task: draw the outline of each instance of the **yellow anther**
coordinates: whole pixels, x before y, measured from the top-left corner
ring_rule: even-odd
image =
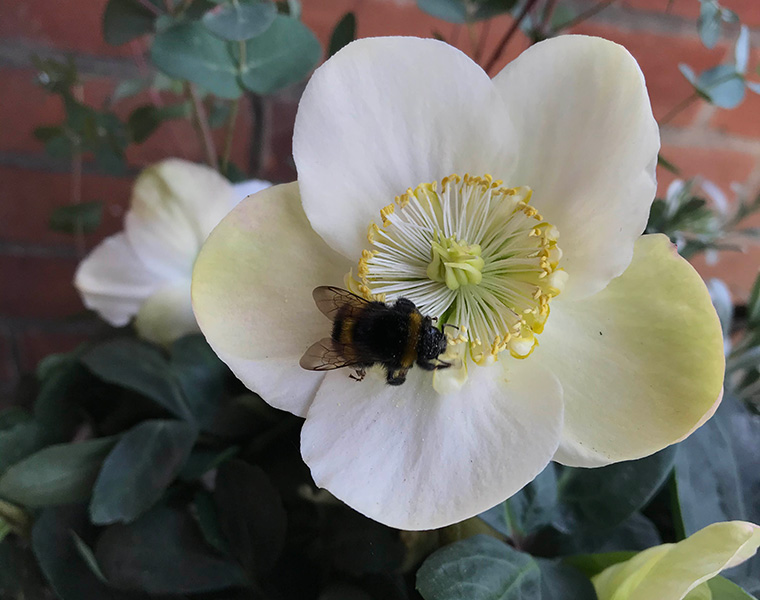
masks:
[[[379,227],[373,222],[371,222],[368,227],[367,234],[367,239],[370,244],[375,244],[375,236],[379,231]]]
[[[391,223],[388,217],[395,212],[395,204],[390,204],[380,210],[380,213],[384,227],[388,227]]]

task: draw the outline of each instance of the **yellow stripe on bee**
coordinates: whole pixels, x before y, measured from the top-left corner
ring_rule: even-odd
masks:
[[[402,368],[408,368],[412,366],[417,357],[417,344],[420,336],[420,332],[422,321],[422,315],[418,312],[414,312],[409,315],[409,320],[408,335],[404,352],[401,361]]]
[[[353,332],[355,323],[355,319],[351,318],[347,318],[342,320],[341,324],[341,328],[339,337],[339,341],[343,344],[351,344],[353,341]]]

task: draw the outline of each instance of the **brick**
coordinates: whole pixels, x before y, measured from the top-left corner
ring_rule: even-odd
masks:
[[[51,6],[49,0],[4,0],[0,14],[0,36],[11,39],[23,38],[63,50],[110,56],[132,56],[134,49],[128,44],[117,47],[108,45],[103,39],[102,30],[102,16],[107,0],[70,0],[58,6]]]
[[[699,3],[694,0],[623,0],[622,5],[627,8],[649,12],[655,12],[666,13],[696,20],[699,14]],[[721,5],[736,12],[742,22],[752,27],[760,26],[760,3],[755,0],[721,0]]]
[[[722,131],[744,137],[755,138],[760,138],[760,96],[748,90],[744,102],[734,109],[728,110],[717,109],[710,122],[711,126]],[[757,74],[757,70],[760,66],[760,50],[755,50],[752,54],[752,58],[748,72],[751,80],[758,82],[760,78]]]
[[[760,265],[760,247],[756,244],[749,244],[744,252],[726,251],[720,252],[718,263],[708,265],[703,255],[695,257],[692,262],[694,266],[704,279],[718,278],[724,281],[728,286],[736,303],[746,302],[754,281],[758,274],[758,265]],[[746,226],[760,227],[760,219],[756,216],[746,220]]]
[[[73,259],[46,257],[0,255],[0,271],[3,283],[0,287],[0,315],[10,317],[34,317],[61,318],[81,313],[84,309],[80,299],[72,283],[77,261]]]
[[[33,327],[28,327],[16,335],[19,352],[19,369],[22,374],[34,372],[38,364],[42,359],[51,354],[70,352],[91,337],[84,333],[52,332],[44,325]]]
[[[52,231],[48,227],[49,214],[57,207],[68,205],[71,201],[71,175],[67,173],[51,173],[5,167],[0,167],[0,186],[3,190],[6,200],[0,204],[0,240],[20,244],[29,243],[71,247],[74,243],[73,236]],[[133,179],[87,174],[82,177],[82,201],[102,201],[104,206],[101,226],[95,233],[85,236],[86,247],[91,248],[104,237],[122,229],[123,215],[128,206]]]
[[[697,147],[681,147],[664,144],[661,150],[661,154],[680,169],[681,175],[677,176],[662,168],[658,168],[658,194],[663,195],[669,184],[676,178],[687,179],[697,176],[702,176],[711,181],[721,188],[727,196],[731,196],[730,192],[731,184],[736,183],[743,184],[747,179],[758,161],[757,157],[738,151]]]
[[[620,30],[609,26],[586,22],[575,28],[572,32],[599,36],[619,43],[626,47],[637,60],[645,77],[655,117],[659,121],[672,109],[692,93],[692,88],[678,70],[678,63],[687,63],[697,72],[720,63],[729,48],[725,45],[709,50],[703,46],[697,37],[679,37],[663,35],[642,31],[633,32]],[[692,122],[702,103],[698,100],[669,124],[677,126],[686,126]]]
[[[15,383],[18,376],[17,369],[13,355],[11,333],[4,328],[0,328],[0,386]]]

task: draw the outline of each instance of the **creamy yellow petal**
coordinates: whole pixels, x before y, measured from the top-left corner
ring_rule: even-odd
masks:
[[[664,235],[648,235],[637,240],[633,259],[627,270],[596,295],[581,301],[563,301],[562,294],[552,303],[552,311],[536,351],[530,360],[539,360],[557,375],[563,386],[565,402],[565,423],[562,441],[555,460],[573,466],[595,466],[647,456],[683,438],[714,411],[722,390],[724,367],[722,332],[705,285],[694,269],[678,254]]]

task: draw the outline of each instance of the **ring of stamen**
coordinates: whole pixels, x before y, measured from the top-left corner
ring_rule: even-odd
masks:
[[[440,327],[447,323],[460,327],[457,336],[448,336],[451,347],[467,341],[471,358],[478,364],[488,364],[507,348],[516,358],[526,358],[532,351],[549,315],[551,299],[562,291],[568,275],[558,267],[562,254],[557,244],[559,233],[530,203],[532,193],[529,187],[507,188],[489,175],[477,177],[452,174],[439,182],[423,183],[399,196],[380,212],[382,226],[371,223],[366,234],[370,247],[362,252],[353,288],[368,299],[405,297],[414,302],[423,314],[438,317]]]

